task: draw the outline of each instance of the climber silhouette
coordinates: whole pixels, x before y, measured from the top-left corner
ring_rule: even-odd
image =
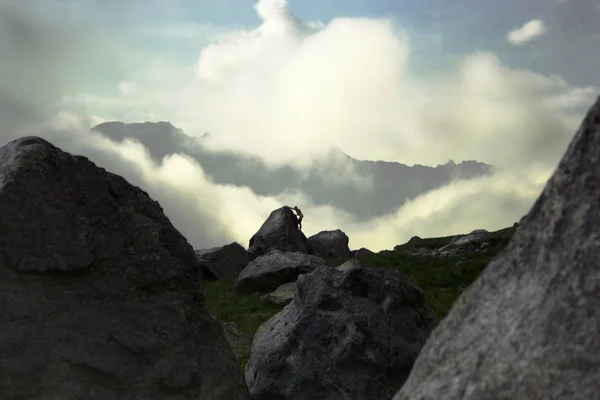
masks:
[[[302,223],[303,215],[300,209],[296,206],[295,206],[291,209],[296,212],[298,220],[298,229],[301,230],[302,228]]]

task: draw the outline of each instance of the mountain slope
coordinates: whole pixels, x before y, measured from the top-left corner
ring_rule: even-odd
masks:
[[[125,124],[121,122],[107,122],[91,128],[116,141],[122,141],[127,138],[138,140],[149,149],[151,157],[158,163],[167,154],[182,153],[193,157],[216,183],[250,187],[257,195],[272,196],[288,190],[298,189],[307,194],[316,205],[330,204],[351,213],[361,221],[393,212],[407,200],[412,199],[426,192],[443,186],[454,179],[479,177],[492,172],[492,166],[475,161],[467,161],[457,164],[452,161],[433,167],[419,165],[409,166],[395,162],[357,160],[339,151],[333,150],[326,159],[310,168],[308,173],[289,165],[273,168],[269,167],[257,156],[226,151],[213,152],[202,145],[202,139],[192,137],[167,122]],[[359,178],[372,184],[368,187],[358,187],[354,184],[335,181],[328,177],[332,175],[323,171],[335,171],[341,167],[342,162],[349,162]]]

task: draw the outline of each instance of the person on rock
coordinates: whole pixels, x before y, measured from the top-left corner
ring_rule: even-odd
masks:
[[[298,229],[301,230],[302,228],[302,223],[303,215],[300,209],[296,206],[295,206],[291,209],[297,214],[298,222]]]

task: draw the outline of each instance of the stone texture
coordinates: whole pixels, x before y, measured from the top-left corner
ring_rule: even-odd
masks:
[[[292,301],[296,290],[296,282],[290,282],[284,284],[280,286],[273,292],[262,296],[262,298],[276,305],[285,305]]]
[[[339,229],[335,230],[329,231],[322,231],[308,238],[309,253],[323,258],[327,260],[342,260],[351,256],[351,252],[348,246],[349,242],[349,238],[344,232]]]
[[[0,325],[0,395],[1,399],[85,400],[190,399],[225,400],[247,398],[247,388],[222,329],[205,308],[200,285],[198,261],[191,246],[172,225],[158,204],[138,188],[96,166],[84,157],[71,156],[41,138],[25,137],[0,147]]]
[[[600,386],[600,243],[598,228],[600,223],[600,126],[593,121],[593,115],[600,115],[600,98],[588,113],[568,148],[558,167],[505,250],[490,263],[468,292],[463,294],[449,314],[434,332],[423,349],[406,384],[394,399],[399,400],[452,399],[471,400],[529,400],[598,399]]]
[[[298,277],[296,293],[291,303],[259,328],[253,341],[251,355],[246,370],[246,378],[253,400],[279,399],[294,400],[317,399],[340,400],[388,400],[399,389],[406,378],[421,348],[436,323],[435,315],[424,306],[423,292],[408,281],[399,271],[388,269],[364,268],[355,260],[350,260],[338,268],[322,267]]]
[[[300,274],[308,273],[321,266],[326,266],[325,261],[319,257],[297,252],[283,252],[279,250],[274,250],[269,253],[258,258],[250,262],[246,268],[240,274],[236,286],[237,293],[251,293],[256,292],[267,293],[275,290],[284,283],[294,282]]]
[[[234,242],[228,245],[195,251],[200,263],[203,277],[207,280],[212,281],[227,279],[237,279],[238,275],[247,265],[249,261],[249,256],[246,250],[239,244]]]
[[[233,351],[237,358],[242,360],[246,359],[250,356],[251,342],[248,338],[239,328],[234,322],[226,322],[222,324],[227,339]]]
[[[249,249],[250,261],[275,249],[287,252],[299,252],[308,253],[308,245],[306,237],[298,228],[298,219],[290,207],[285,206],[273,211],[257,232],[251,238],[249,244]]]

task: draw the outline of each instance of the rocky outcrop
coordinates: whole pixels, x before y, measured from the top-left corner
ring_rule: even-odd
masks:
[[[593,123],[593,115],[600,115],[600,98],[587,114],[558,167],[508,245],[486,268],[467,293],[463,294],[451,312],[434,332],[421,353],[408,380],[394,400],[457,399],[465,400],[506,399],[597,399],[600,379],[600,270],[598,263],[600,255],[600,243],[598,239],[600,186],[600,125]]]
[[[361,249],[351,251],[351,256],[354,257],[359,257],[372,256],[376,254],[372,251],[366,248],[359,248]]]
[[[364,268],[354,259],[337,268],[323,267],[298,277],[296,293],[291,303],[259,328],[253,341],[251,356],[245,370],[252,400],[279,399],[294,400],[317,399],[342,400],[352,399],[387,400],[402,386],[420,350],[436,323],[436,319],[432,312],[424,307],[424,297],[422,291],[407,281],[400,272],[389,269]]]
[[[265,254],[272,250],[276,249],[286,252],[299,252],[308,253],[308,245],[306,237],[298,228],[298,220],[291,208],[284,206],[272,212],[257,232],[251,238],[249,244],[249,250],[250,260]]]
[[[265,293],[271,292],[275,290],[284,283],[294,282],[300,274],[308,273],[321,266],[325,266],[326,262],[322,258],[306,254],[295,252],[283,252],[279,250],[274,250],[269,253],[260,257],[250,262],[246,268],[240,274],[236,286],[236,292],[243,294],[247,294],[256,292]]]
[[[212,281],[226,279],[237,279],[238,275],[247,265],[249,261],[249,257],[247,251],[239,244],[235,242],[224,246],[200,250],[195,251],[200,263],[203,277],[207,280]]]
[[[480,251],[485,249],[491,236],[489,232],[480,228],[479,230],[475,230],[466,235],[458,235],[451,240],[449,244],[438,249],[436,249],[430,252],[421,248],[417,251],[419,255],[431,255],[441,257],[455,257],[467,251]]]
[[[342,260],[352,256],[348,246],[349,242],[348,236],[342,230],[336,229],[338,230],[326,231],[322,231],[308,238],[308,243],[309,253],[323,258],[327,260]]]
[[[264,299],[276,305],[285,305],[292,301],[296,290],[296,282],[290,282],[282,285],[277,288],[274,292],[261,296]]]
[[[71,156],[41,138],[25,137],[0,147],[0,397],[8,399],[149,399],[198,398],[216,400],[247,399],[247,390],[231,349],[218,322],[212,318],[203,303],[198,262],[193,250],[186,240],[172,225],[158,204],[145,193],[118,176],[106,172],[83,157]]]
[[[227,340],[231,347],[236,357],[240,360],[246,360],[250,356],[251,342],[248,338],[239,328],[234,322],[226,322],[222,324]]]

